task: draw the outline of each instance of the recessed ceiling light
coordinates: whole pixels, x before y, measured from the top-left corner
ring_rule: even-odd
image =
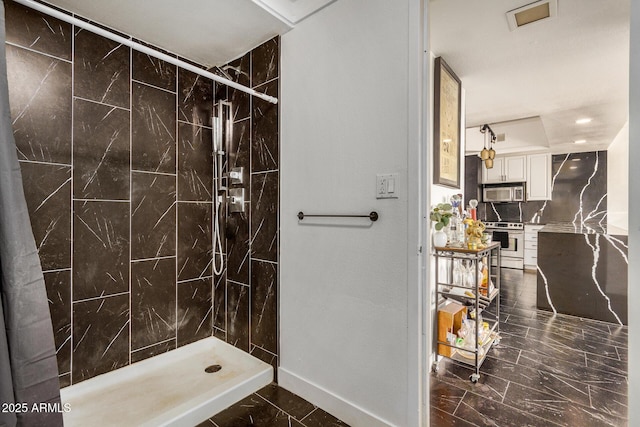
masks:
[[[527,5],[510,11],[506,13],[509,27],[511,31],[523,26],[542,20],[550,18],[554,18],[557,14],[557,0],[539,0]]]
[[[577,166],[570,166],[570,169],[574,170],[572,169],[577,169]]]
[[[575,158],[571,160],[575,162],[577,161],[581,161],[581,159],[579,158]]]
[[[586,143],[586,140],[582,139],[580,140],[575,140],[574,143],[577,144],[582,144]]]
[[[575,121],[576,124],[584,124],[589,123],[593,120],[590,118],[582,118]]]

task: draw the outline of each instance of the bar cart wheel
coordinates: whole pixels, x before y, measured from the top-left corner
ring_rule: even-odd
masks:
[[[470,381],[475,384],[476,383],[477,383],[480,377],[480,375],[475,373],[470,375]]]
[[[434,361],[432,365],[432,371],[435,373],[437,373],[439,369],[439,366],[438,361]]]

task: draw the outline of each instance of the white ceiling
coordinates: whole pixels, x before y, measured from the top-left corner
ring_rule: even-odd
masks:
[[[133,0],[45,0],[49,3],[147,42],[206,66],[222,65],[242,55],[263,42],[290,29],[292,25],[335,0]]]
[[[456,0],[431,0],[429,4],[431,49],[435,56],[442,56],[461,79],[466,92],[466,121],[469,129],[489,122],[497,133],[506,132],[506,141],[495,144],[497,152],[512,152],[546,148],[553,152],[581,151],[607,148],[628,119],[629,17],[630,0],[558,0],[558,16],[510,31],[505,13],[528,3],[532,0],[502,0],[480,1]],[[519,122],[499,123],[538,116],[544,132],[532,130],[530,121],[525,120],[520,123],[530,128],[517,130]],[[594,121],[585,125],[575,125],[575,119],[589,116]],[[572,141],[586,138],[587,144],[576,145]],[[507,126],[510,131],[499,130]],[[475,128],[467,133],[470,137]]]

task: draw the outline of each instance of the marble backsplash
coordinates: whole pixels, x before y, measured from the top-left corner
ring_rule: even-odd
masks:
[[[278,107],[30,9],[8,0],[6,6],[8,79],[14,131],[31,222],[45,276],[55,336],[61,385],[69,385],[209,336],[215,335],[277,367],[278,359],[277,323],[279,171]],[[227,265],[220,277],[212,274],[213,245],[212,240],[213,188],[211,119],[216,101],[230,99],[233,107],[233,137],[224,165],[245,167],[246,209],[244,214],[225,214],[222,221],[223,253]],[[215,72],[277,97],[279,89],[279,41],[276,37]]]
[[[479,203],[479,218],[489,221],[557,223],[593,224],[606,226],[607,204],[607,151],[560,154],[552,156],[552,200],[514,203]],[[476,156],[466,156],[465,204],[471,197],[481,201],[480,168],[480,159]]]

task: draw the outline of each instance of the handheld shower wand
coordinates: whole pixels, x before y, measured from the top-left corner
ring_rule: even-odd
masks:
[[[224,120],[224,105],[229,103],[221,102],[217,103],[218,107],[217,117],[212,116],[213,136],[213,177],[214,175],[213,196],[214,214],[212,219],[213,223],[213,270],[215,275],[220,275],[224,269],[224,262],[220,231],[220,214],[222,201],[225,196],[226,187],[222,185],[223,171],[223,160],[225,153],[225,138],[229,133],[223,131],[223,123],[229,120]]]

